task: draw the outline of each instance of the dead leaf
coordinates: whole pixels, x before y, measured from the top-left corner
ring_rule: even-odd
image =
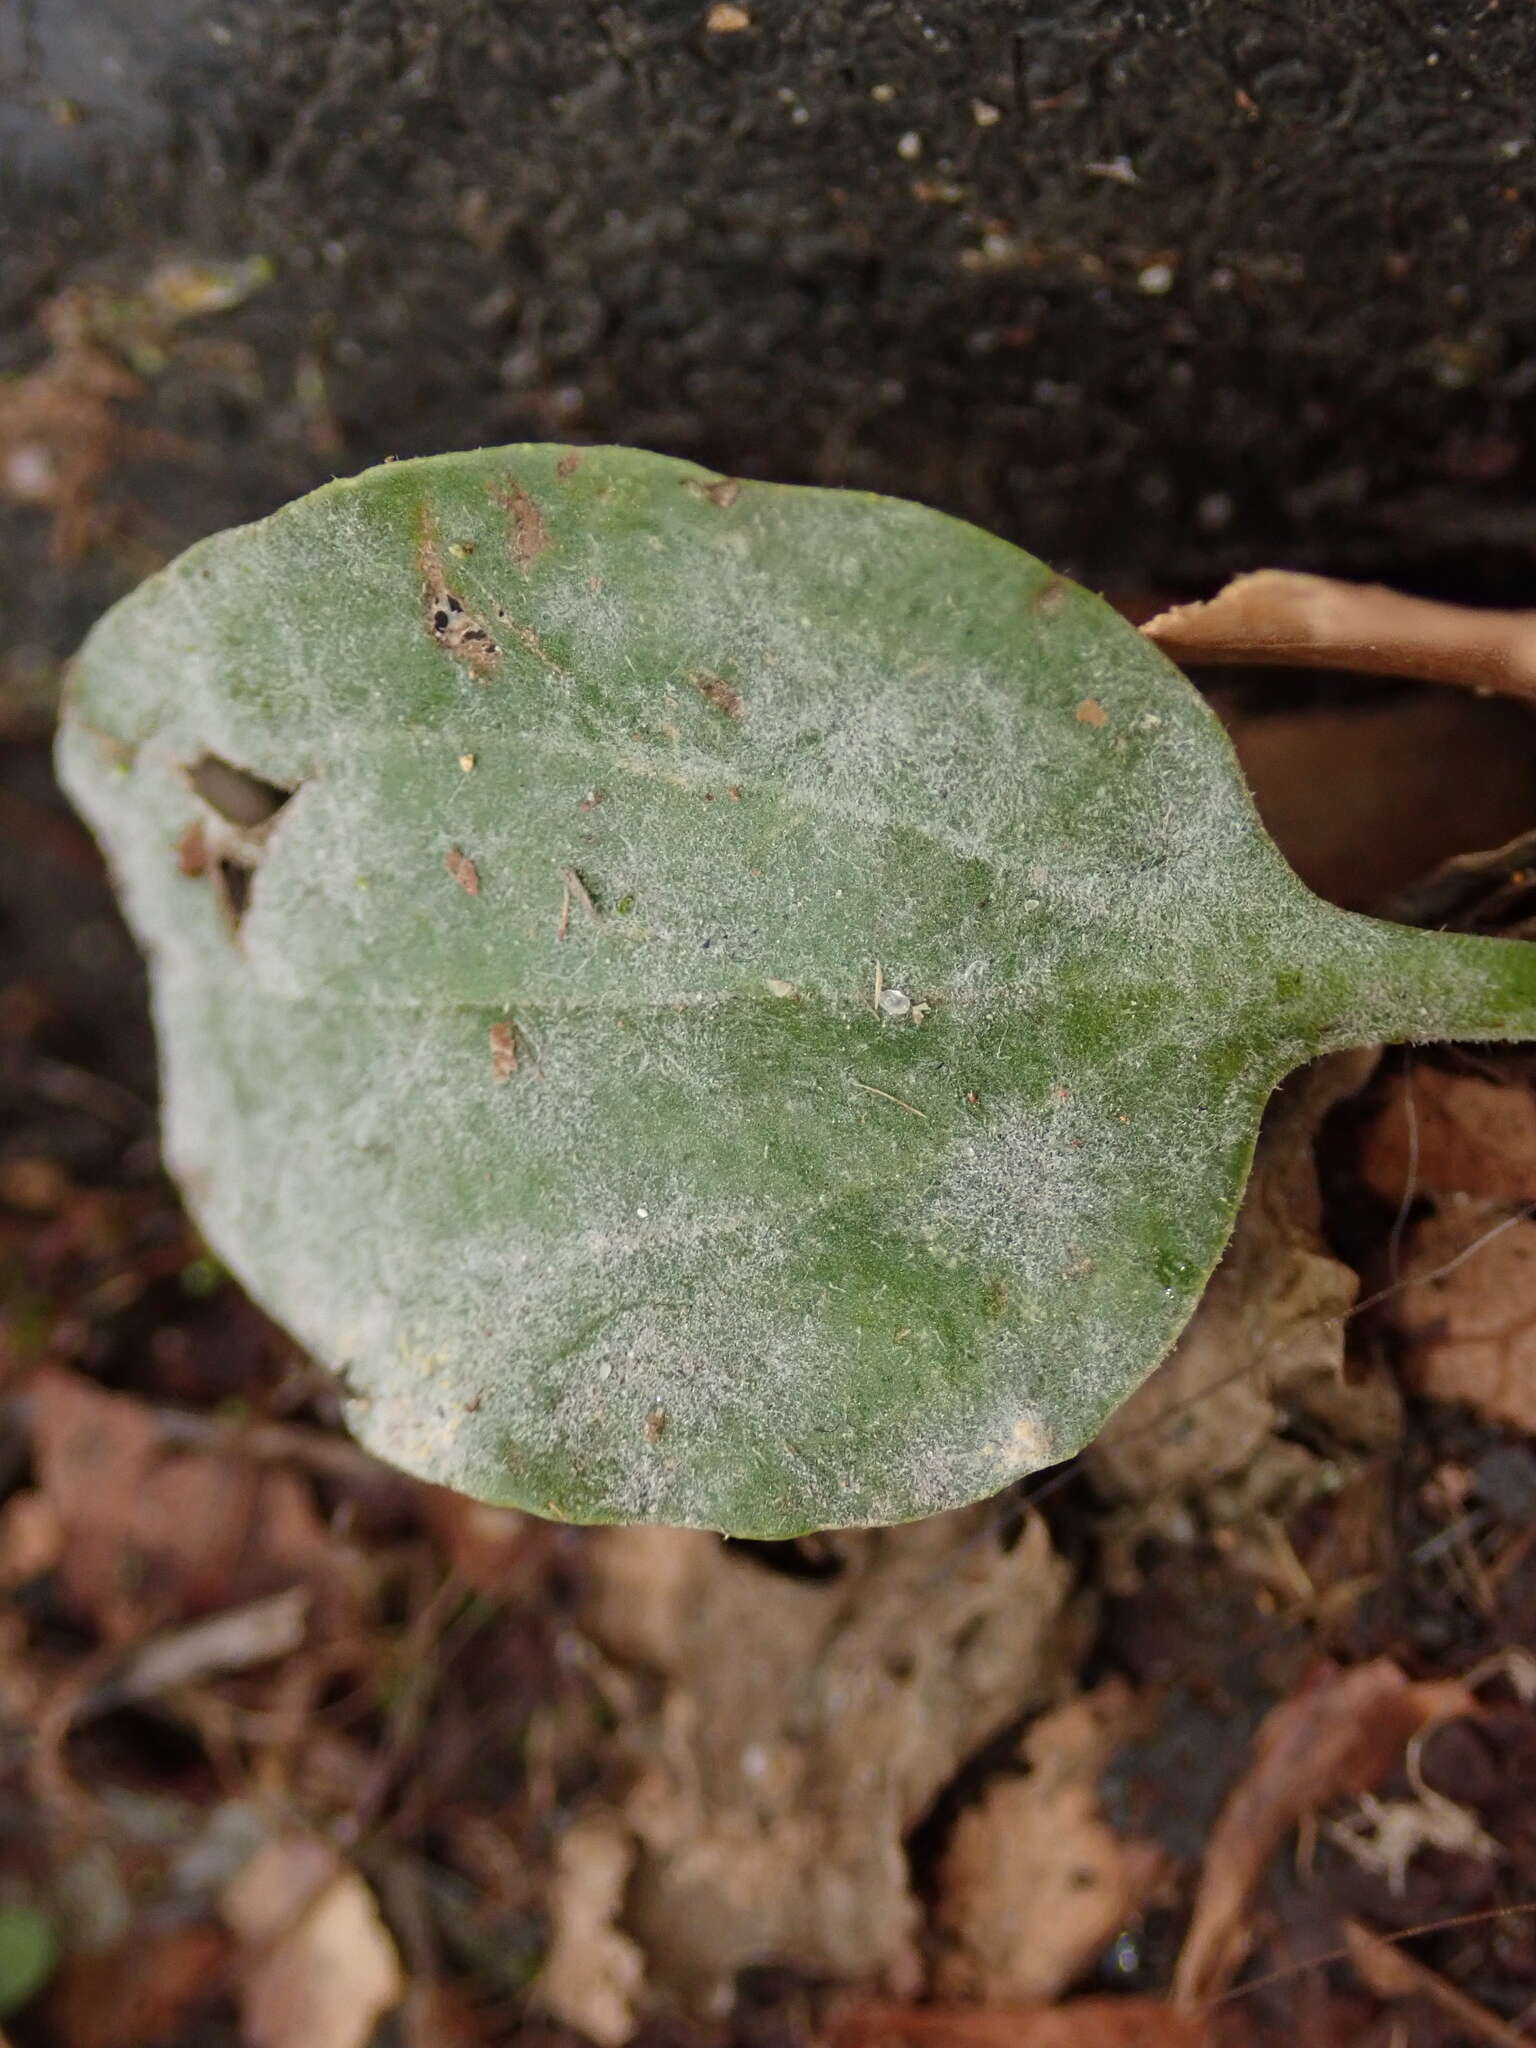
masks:
[[[1197,1527],[1269,1520],[1339,1482],[1340,1474],[1364,1453],[1394,1442],[1400,1427],[1399,1405],[1385,1378],[1349,1386],[1343,1373],[1345,1321],[1358,1293],[1358,1277],[1326,1247],[1314,1156],[1315,1133],[1328,1111],[1365,1084],[1378,1055],[1368,1052],[1336,1055],[1305,1070],[1282,1088],[1265,1121],[1256,1161],[1232,1243],[1174,1353],[1111,1417],[1085,1456],[1096,1488],[1123,1507],[1114,1537],[1124,1551],[1149,1532],[1185,1542]],[[1321,1440],[1330,1456],[1309,1447]]]
[[[645,1985],[645,1958],[642,1949],[617,1927],[637,1850],[628,1829],[616,1814],[593,1813],[578,1820],[560,1840],[548,1901],[551,1924],[550,1947],[536,1986],[539,2002],[557,2018],[603,2048],[623,2048],[637,2025],[636,2005]]]
[[[1186,2009],[1218,1996],[1231,1984],[1250,1947],[1249,1907],[1270,1856],[1300,1819],[1333,1800],[1369,1792],[1399,1765],[1411,1736],[1431,1722],[1476,1711],[1475,1695],[1460,1681],[1412,1681],[1388,1658],[1350,1668],[1321,1665],[1297,1693],[1271,1710],[1257,1730],[1251,1766],[1228,1796],[1209,1839],[1194,1910],[1174,1978],[1175,2001]]]
[[[50,354],[34,371],[0,381],[0,491],[14,503],[38,505],[51,515],[53,558],[60,563],[74,562],[110,530],[111,520],[100,503],[104,485],[129,451],[142,452],[148,437],[124,426],[118,408],[143,390],[142,382],[80,330],[69,295],[63,295],[46,310],[43,323],[49,334]]]
[[[1404,1245],[1399,1280],[1384,1302],[1383,1313],[1405,1341],[1400,1368],[1404,1382],[1416,1392],[1435,1400],[1465,1403],[1489,1419],[1528,1432],[1536,1431],[1536,1220],[1512,1213],[1508,1204],[1453,1198],[1411,1228]]]
[[[1459,1193],[1515,1203],[1536,1200],[1536,1093],[1529,1087],[1429,1065],[1416,1065],[1391,1077],[1383,1091],[1380,1108],[1361,1144],[1360,1170],[1374,1191],[1393,1204],[1424,1195]]]
[[[412,1982],[400,2018],[403,2048],[495,2048],[489,2025],[461,1993],[448,1984]]]
[[[1344,1924],[1351,1959],[1362,1981],[1379,1997],[1390,2000],[1406,1997],[1424,1998],[1448,2015],[1471,2039],[1490,2044],[1490,2048],[1530,2048],[1531,2037],[1525,2029],[1505,2022],[1399,1947],[1357,1921]]]
[[[241,1948],[240,2008],[246,2048],[365,2048],[380,2018],[402,2000],[406,1986],[396,1949],[363,1878],[317,1835],[290,1834],[262,1846],[225,1889],[220,1910]]]
[[[1536,611],[1506,612],[1469,608],[1292,571],[1264,570],[1237,577],[1208,602],[1175,607],[1146,622],[1140,629],[1173,659],[1181,662],[1326,668],[1454,684],[1516,696],[1536,697]]]
[[[228,1935],[216,1926],[197,1924],[164,1931],[140,1928],[130,1940],[103,1953],[75,1953],[67,1957],[47,1994],[45,2005],[48,2023],[64,2048],[159,2048],[173,2038],[192,2038],[187,2031],[198,2010],[224,1994],[231,1944]]]
[[[1208,2017],[1180,2012],[1160,2000],[1140,1997],[1084,1997],[1061,2005],[909,2006],[862,2000],[835,2015],[826,2035],[826,2048],[1218,2048],[1216,2025]],[[1219,2048],[1237,2048],[1237,2036],[1228,2016],[1223,2017]]]
[[[1134,1920],[1169,1870],[1157,1844],[1124,1840],[1106,1823],[1099,1805],[1099,1784],[1106,1766],[1136,1719],[1136,1702],[1124,1682],[1112,1681],[1038,1719],[1020,1747],[1028,1776],[999,1776],[959,1818],[939,1869],[937,1919],[949,1944],[938,1965],[936,1987],[942,1997],[988,2001],[1047,2001],[1058,1997],[1100,1953],[1119,1928]]]
[[[1441,689],[1400,687],[1292,706],[1251,680],[1211,687],[1209,699],[1228,730],[1264,821],[1289,863],[1314,890],[1344,907],[1376,912],[1447,858],[1523,831],[1532,816],[1534,733],[1521,705]],[[1439,915],[1399,917],[1402,922],[1439,924]]]
[[[304,1587],[294,1587],[155,1636],[140,1645],[101,1691],[112,1702],[148,1698],[198,1682],[207,1677],[274,1661],[297,1649],[305,1637],[309,1595]]]
[[[307,1486],[291,1472],[229,1453],[181,1452],[163,1442],[154,1411],[129,1397],[105,1392],[71,1371],[49,1367],[33,1381],[33,1433],[36,1476],[64,1531],[57,1578],[65,1604],[92,1621],[109,1641],[125,1646],[152,1631],[299,1585],[308,1588],[318,1627],[333,1628],[353,1609],[359,1590],[356,1556],[321,1523]]]
[[[416,1506],[447,1560],[471,1588],[492,1598],[504,1598],[532,1593],[559,1537],[557,1527],[517,1510],[491,1506],[445,1488],[416,1483]]]
[[[66,1534],[54,1504],[40,1489],[25,1489],[12,1495],[0,1509],[0,1589],[11,1591],[55,1568],[62,1557]]]
[[[903,1839],[963,1761],[1017,1716],[1062,1696],[1078,1663],[1086,1617],[1073,1601],[1071,1575],[1034,1517],[1009,1547],[991,1506],[910,1525],[835,1538],[821,1579],[776,1572],[705,1534],[664,1529],[604,1530],[592,1539],[590,1630],[611,1655],[650,1666],[663,1681],[659,1707],[625,1714],[625,1740],[636,1776],[624,1812],[642,1851],[631,1889],[629,1927],[645,1948],[654,1985],[702,2012],[718,2006],[740,1968],[770,1960],[815,1976],[917,1985],[919,1921]]]

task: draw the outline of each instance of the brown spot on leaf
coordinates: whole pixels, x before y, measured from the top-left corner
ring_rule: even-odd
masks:
[[[501,485],[492,487],[491,495],[507,514],[509,554],[515,567],[525,574],[549,551],[552,541],[537,502],[515,480],[509,478]]]
[[[179,873],[189,877],[203,876],[208,870],[209,852],[206,831],[201,820],[194,819],[183,832],[177,846],[177,858]]]
[[[1066,602],[1068,587],[1064,579],[1053,574],[1030,601],[1030,609],[1049,616],[1059,612]]]
[[[745,708],[742,696],[733,686],[718,676],[706,671],[692,671],[688,679],[707,703],[726,716],[738,720],[743,717]]]
[[[515,1029],[509,1021],[502,1020],[492,1024],[489,1030],[489,1047],[493,1078],[498,1084],[507,1081],[516,1070],[518,1064]]]
[[[458,847],[450,847],[444,857],[444,866],[446,871],[467,895],[476,896],[480,893],[480,881],[478,871],[474,863]]]
[[[722,478],[707,483],[695,478],[686,478],[683,486],[694,496],[710,503],[720,510],[728,510],[738,501],[742,486],[738,479]]]
[[[583,451],[578,450],[570,450],[557,461],[555,472],[557,478],[562,481],[567,480],[579,470],[584,459]]]
[[[486,625],[467,605],[461,595],[450,587],[430,513],[423,507],[418,555],[422,574],[424,615],[428,633],[444,651],[482,680],[494,672],[500,658],[500,648]]]
[[[1079,723],[1096,729],[1104,727],[1108,722],[1108,713],[1096,699],[1086,698],[1076,706],[1075,717]]]

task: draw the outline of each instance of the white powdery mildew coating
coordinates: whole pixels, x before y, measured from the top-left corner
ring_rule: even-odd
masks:
[[[1372,1028],[1341,959],[1393,962],[1390,944],[1324,919],[1266,844],[1211,715],[1146,645],[1073,593],[1056,608],[1039,565],[920,509],[746,485],[730,504],[701,503],[681,465],[589,454],[600,488],[567,518],[549,451],[513,450],[376,473],[195,552],[98,628],[82,664],[83,709],[62,747],[67,779],[108,845],[133,923],[156,958],[171,1156],[213,1241],[265,1302],[347,1377],[364,1439],[425,1477],[564,1511],[781,1532],[819,1522],[897,1519],[967,1500],[1074,1446],[1175,1334],[1221,1244],[1265,1086],[1311,1043]],[[294,790],[260,866],[239,936],[173,857],[197,805],[181,770],[208,751]],[[423,547],[502,651],[478,673],[433,639],[423,613]],[[1327,1028],[1279,1020],[1259,1053],[1279,966],[1311,958],[1345,991]],[[508,568],[501,486],[511,465],[553,538],[547,556]],[[882,1022],[873,1004],[876,967],[923,1015]],[[443,870],[450,848],[476,863],[473,900]],[[492,1070],[490,1024],[511,1034],[516,1070]]]

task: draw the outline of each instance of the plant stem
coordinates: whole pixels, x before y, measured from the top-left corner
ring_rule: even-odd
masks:
[[[1324,979],[1335,1012],[1325,1027],[1330,1047],[1383,1042],[1422,1042],[1442,1039],[1491,1042],[1536,1039],[1536,943],[1415,929],[1339,912],[1335,935],[1343,941],[1335,967]]]

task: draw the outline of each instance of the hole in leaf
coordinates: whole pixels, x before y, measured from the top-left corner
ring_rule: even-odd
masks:
[[[211,753],[204,755],[186,771],[187,779],[196,794],[230,824],[248,830],[270,823],[295,792],[271,783]]]

